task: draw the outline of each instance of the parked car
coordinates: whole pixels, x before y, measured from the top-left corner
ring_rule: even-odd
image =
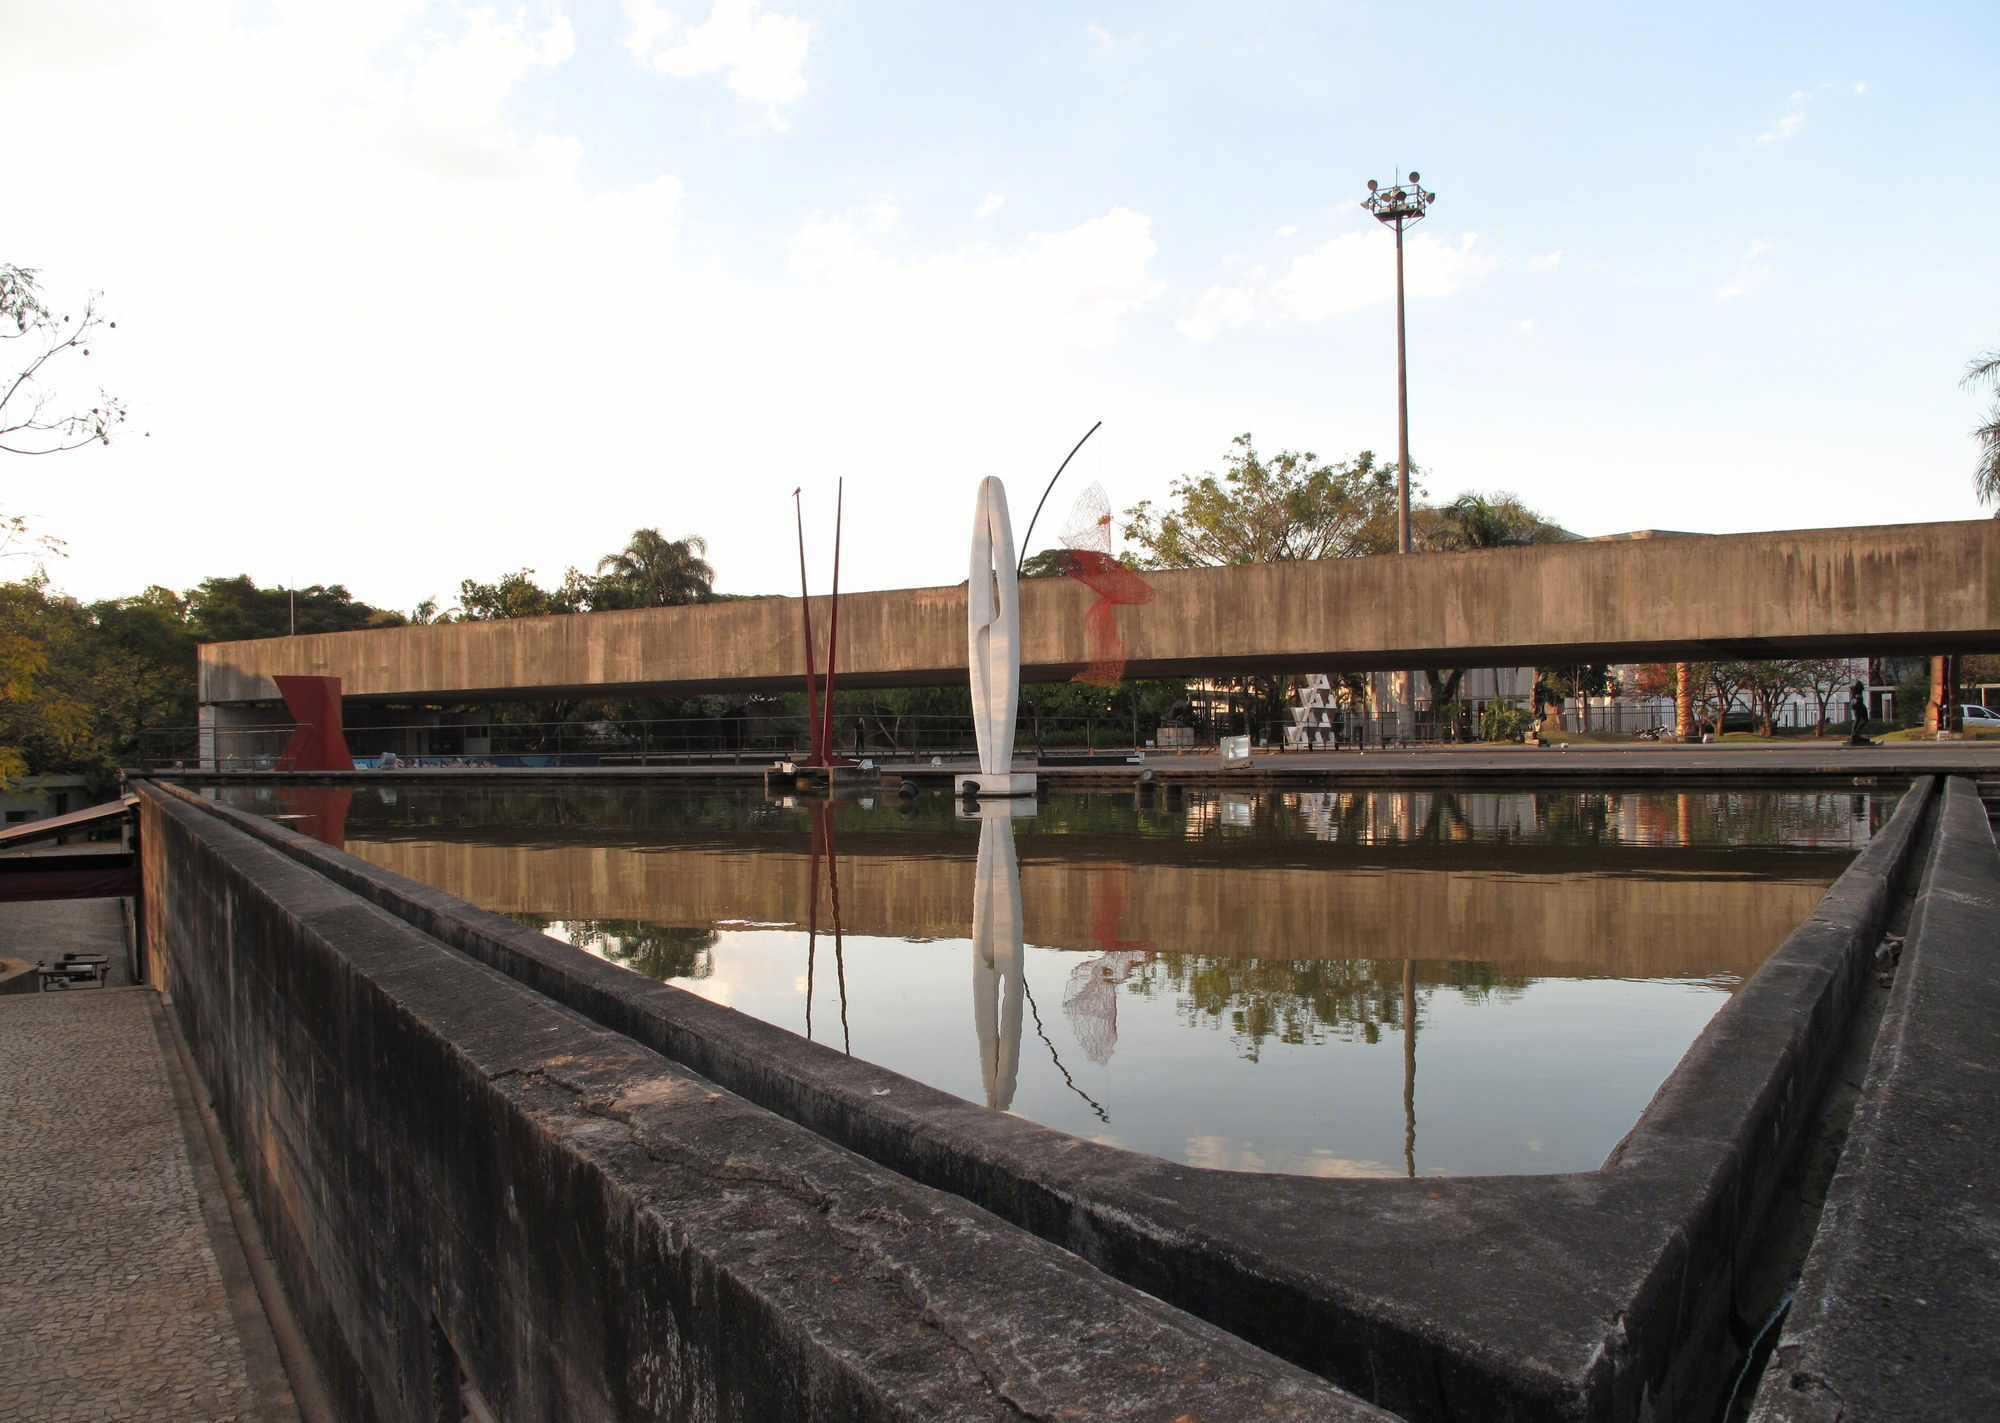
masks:
[[[1753,732],[1758,729],[1759,723],[1756,714],[1748,710],[1733,709],[1723,714],[1720,733]],[[1709,734],[1716,731],[1715,725],[1706,718],[1698,719],[1697,727],[1700,734]]]
[[[1964,704],[1960,707],[1964,727],[1968,730],[2000,730],[2000,712],[1983,706]]]

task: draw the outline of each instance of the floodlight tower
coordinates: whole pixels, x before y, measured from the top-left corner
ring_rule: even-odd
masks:
[[[1436,195],[1418,186],[1420,174],[1411,171],[1406,182],[1384,189],[1372,178],[1367,185],[1371,196],[1361,204],[1383,223],[1394,230],[1396,237],[1396,307],[1399,453],[1398,470],[1399,554],[1411,552],[1411,540],[1405,325],[1403,237],[1404,229],[1422,219]]]

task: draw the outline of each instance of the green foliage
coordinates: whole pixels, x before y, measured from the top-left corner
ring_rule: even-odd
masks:
[[[1481,740],[1490,742],[1521,741],[1533,727],[1532,717],[1519,705],[1519,699],[1514,697],[1496,697],[1488,701],[1480,717],[1479,732]]]
[[[0,585],[0,761],[14,773],[79,773],[108,778],[144,727],[188,718],[193,713],[192,644],[171,610],[142,598],[88,606],[50,590],[44,574]]]
[[[1975,472],[1975,488],[1981,503],[2000,501],[2000,350],[1985,352],[1970,363],[1961,384],[1973,388],[1986,383],[1994,388],[1996,399],[1987,421],[1973,432],[1981,450]]]
[[[1517,496],[1503,491],[1485,495],[1469,491],[1440,506],[1421,505],[1412,510],[1413,541],[1425,550],[1450,551],[1522,546],[1572,541],[1578,537],[1528,508]]]
[[[198,642],[229,641],[287,636],[295,629],[300,634],[346,631],[363,628],[401,626],[407,621],[401,614],[359,602],[341,585],[314,585],[300,589],[259,588],[247,574],[207,579],[185,596],[185,617]],[[168,590],[154,588],[149,594],[175,598]]]
[[[1073,563],[1072,553],[1067,548],[1053,547],[1038,552],[1024,561],[1018,576],[1023,579],[1057,578],[1067,576]]]
[[[563,583],[556,589],[544,589],[535,583],[532,569],[524,568],[505,575],[494,583],[484,584],[468,579],[461,583],[459,592],[460,610],[457,620],[490,620],[566,614],[582,611],[588,606],[589,581],[574,568],[569,570]],[[436,616],[437,621],[449,620]]]
[[[656,528],[636,529],[625,549],[600,559],[588,596],[591,610],[670,606],[710,601],[715,572],[703,557],[708,545],[698,534],[668,541]]]
[[[1269,459],[1259,456],[1248,433],[1234,438],[1224,474],[1177,478],[1171,487],[1171,506],[1156,512],[1148,500],[1127,511],[1126,536],[1139,548],[1138,567],[1171,568],[1248,564],[1390,552],[1396,548],[1397,490],[1394,464],[1379,464],[1370,450],[1339,463],[1324,463],[1312,452],[1284,451]]]

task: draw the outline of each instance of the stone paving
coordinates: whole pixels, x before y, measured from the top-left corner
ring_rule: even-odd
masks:
[[[150,988],[113,988],[0,998],[0,1423],[95,1423],[99,1420],[145,1420],[149,1423],[247,1423],[262,1418],[196,1188],[155,1022],[159,1008]]]

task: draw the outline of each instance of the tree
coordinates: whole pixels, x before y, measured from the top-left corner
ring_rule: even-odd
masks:
[[[1980,457],[1975,472],[1975,487],[1981,503],[2000,501],[2000,349],[1984,353],[1970,362],[1961,385],[1975,388],[1983,383],[1994,386],[1996,400],[1987,422],[1972,433],[1980,445]]]
[[[1035,579],[1058,578],[1068,576],[1074,564],[1074,556],[1068,548],[1052,547],[1040,551],[1026,559],[1021,565],[1019,577],[1023,579]]]
[[[1138,567],[1175,568],[1250,564],[1392,552],[1396,546],[1397,490],[1394,464],[1379,464],[1371,450],[1339,463],[1323,463],[1311,452],[1284,451],[1267,460],[1257,454],[1250,433],[1234,438],[1224,474],[1177,478],[1171,486],[1172,506],[1156,512],[1148,500],[1127,511],[1124,533],[1139,548]]]
[[[459,588],[460,620],[470,621],[545,616],[580,612],[588,608],[592,587],[590,580],[573,568],[568,571],[562,584],[554,590],[541,588],[534,580],[534,569],[523,568],[503,576],[494,583],[483,584],[469,579],[462,582]]]
[[[1413,511],[1413,522],[1422,533],[1416,541],[1429,550],[1450,551],[1512,547],[1573,541],[1578,537],[1528,508],[1517,496],[1504,492],[1485,494],[1469,491],[1441,506],[1422,505]]]
[[[1544,715],[1543,707],[1553,705],[1558,730],[1562,730],[1562,702],[1572,696],[1578,697],[1580,706],[1578,731],[1588,730],[1587,697],[1616,694],[1608,663],[1593,663],[1537,667],[1533,694],[1535,720],[1540,723]]]
[[[1753,700],[1763,735],[1775,735],[1777,715],[1787,697],[1799,688],[1800,680],[1799,664],[1794,660],[1757,660],[1744,663],[1744,682]]]
[[[715,570],[705,561],[706,541],[696,534],[669,541],[655,527],[636,530],[623,550],[600,559],[588,600],[592,610],[672,606],[710,601]]]
[[[357,601],[343,585],[314,585],[299,589],[259,588],[246,573],[231,577],[206,579],[187,595],[187,619],[201,642],[248,640],[302,634],[400,626],[406,621],[401,614]]]
[[[192,642],[174,629],[172,617],[139,598],[126,604],[81,605],[75,599],[50,591],[45,574],[0,586],[0,747],[7,774],[81,773],[107,780],[142,729],[188,715],[193,701]]]
[[[36,270],[0,263],[0,340],[24,343],[14,350],[13,373],[0,376],[0,452],[45,456],[93,442],[109,443],[111,430],[127,417],[121,401],[101,391],[97,403],[86,410],[65,413],[44,380],[50,365],[70,351],[88,358],[91,342],[99,329],[116,329],[98,313],[95,296],[85,302],[80,319],[53,315],[41,300]]]
[[[1828,710],[1846,691],[1855,678],[1855,660],[1847,658],[1826,658],[1822,659],[1799,659],[1792,664],[1798,689],[1815,701],[1817,712],[1814,737],[1823,737],[1828,718]]]

